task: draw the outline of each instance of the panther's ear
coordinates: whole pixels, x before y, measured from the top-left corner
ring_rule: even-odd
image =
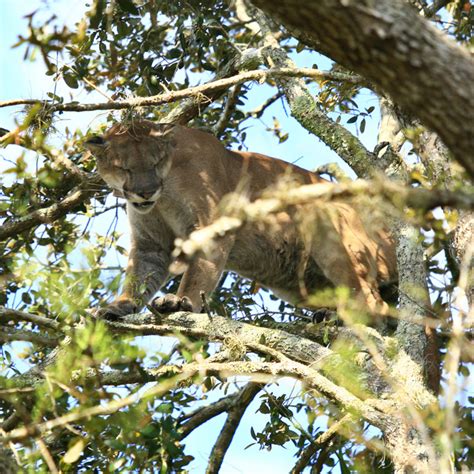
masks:
[[[151,131],[150,135],[157,138],[162,141],[162,143],[167,145],[168,148],[174,148],[177,144],[175,136],[175,126],[171,124],[159,124],[162,126],[160,130],[155,130],[157,129]]]
[[[103,138],[105,137],[99,136],[93,136],[84,142],[84,147],[88,149],[93,153],[97,153],[103,151],[106,147],[108,143],[106,139]]]

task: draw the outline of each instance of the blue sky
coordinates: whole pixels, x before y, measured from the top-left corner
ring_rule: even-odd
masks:
[[[22,17],[44,3],[37,0],[22,1],[14,0],[2,0],[0,20],[0,62],[2,66],[0,78],[0,100],[23,98],[47,98],[46,93],[54,90],[68,98],[71,91],[75,100],[90,101],[102,101],[101,97],[96,94],[88,97],[84,90],[73,91],[61,81],[55,84],[51,76],[45,76],[43,62],[39,59],[33,62],[23,60],[24,48],[11,49],[19,34],[25,34],[27,21]],[[288,109],[279,101],[272,106],[263,117],[263,123],[255,120],[248,129],[246,144],[250,150],[281,158],[291,162],[297,161],[298,165],[310,169],[331,161],[339,161],[336,155],[316,138],[301,127],[288,113]],[[275,447],[271,452],[261,451],[256,447],[243,450],[252,440],[249,434],[251,425],[257,429],[265,424],[267,419],[261,415],[255,415],[258,399],[248,410],[227,455],[221,472],[225,474],[246,473],[272,474],[287,473],[294,463],[292,446],[287,449]],[[186,444],[196,459],[191,466],[191,472],[203,472],[214,440],[221,428],[224,419],[222,415],[200,429],[187,438]],[[58,0],[50,3],[57,17],[71,26],[82,17],[86,2],[75,0]],[[103,116],[101,113],[65,113],[57,127],[80,128],[84,131],[87,127],[100,125]],[[250,110],[261,104],[270,93],[270,87],[254,84],[250,93],[247,106]],[[264,123],[271,125],[273,116],[277,117],[284,131],[289,133],[289,139],[282,144],[266,130]],[[377,118],[368,120],[367,130],[360,138],[371,150],[376,141]],[[0,126],[9,129],[15,126],[15,114],[20,108],[2,108],[0,112]],[[309,67],[316,61],[321,68],[329,63],[318,57],[304,53],[293,57],[298,66]],[[8,149],[0,151],[0,171],[5,165],[3,158],[15,160],[23,150],[11,145]],[[270,388],[275,394],[295,390],[295,382],[286,378]],[[366,94],[359,104],[367,107],[377,104],[373,96]],[[123,216],[118,227],[127,242],[126,223]],[[100,232],[101,226],[96,226],[96,231]],[[340,472],[338,467],[332,472]],[[60,140],[60,135],[55,139]]]

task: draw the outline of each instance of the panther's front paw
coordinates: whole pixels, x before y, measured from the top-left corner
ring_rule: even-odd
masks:
[[[311,316],[312,318],[312,323],[319,323],[333,321],[337,321],[338,317],[337,312],[329,308],[320,308],[314,311],[313,311]]]
[[[137,306],[131,302],[127,301],[122,301],[120,302],[112,303],[102,308],[97,309],[95,313],[95,317],[101,319],[105,319],[111,321],[116,321],[125,316],[137,312]]]
[[[181,297],[172,294],[167,294],[164,296],[155,298],[150,305],[158,312],[163,314],[176,312],[181,311],[186,311],[193,312],[193,307],[191,301],[187,296]]]

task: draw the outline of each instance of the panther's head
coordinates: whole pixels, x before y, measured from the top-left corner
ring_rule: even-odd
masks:
[[[92,153],[96,157],[98,172],[104,180],[114,191],[115,195],[124,197],[133,208],[140,213],[145,214],[152,209],[163,190],[163,185],[171,167],[173,150],[175,146],[173,135],[174,124],[156,124],[148,120],[135,121],[128,125],[117,124],[110,128],[104,135],[90,137],[84,144]]]

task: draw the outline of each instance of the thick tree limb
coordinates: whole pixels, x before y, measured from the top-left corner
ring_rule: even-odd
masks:
[[[425,470],[429,467],[433,468],[437,457],[427,433],[426,428],[412,402],[418,400],[421,405],[429,406],[430,400],[426,396],[426,384],[433,389],[435,384],[433,374],[439,373],[439,362],[435,356],[437,349],[427,337],[428,331],[434,333],[434,329],[423,326],[427,311],[428,299],[423,248],[418,240],[418,231],[409,223],[399,219],[391,219],[391,229],[396,241],[397,264],[399,271],[398,285],[400,295],[399,306],[401,319],[398,323],[395,337],[400,349],[390,362],[390,374],[402,389],[391,393],[390,398],[400,410],[409,410],[411,418],[399,417],[392,430],[385,433],[392,446],[394,464],[397,471],[405,472],[406,467],[416,465],[421,470]],[[379,133],[379,143],[383,141],[393,148],[399,149],[405,141],[403,130],[406,125],[397,112],[397,107],[384,97],[381,101],[381,119]],[[403,437],[398,445],[394,443],[399,436]],[[435,367],[431,372],[426,371],[427,367]],[[424,376],[428,372],[429,376]]]
[[[178,331],[185,335],[205,337],[209,340],[222,341],[238,341],[246,348],[273,358],[276,362],[261,361],[223,362],[216,362],[210,359],[181,366],[164,366],[134,374],[117,371],[105,372],[100,377],[102,384],[133,383],[155,380],[167,380],[171,374],[173,382],[167,389],[168,391],[179,380],[201,375],[225,377],[239,375],[247,376],[259,382],[267,382],[276,377],[289,376],[302,381],[307,388],[316,390],[329,398],[343,409],[362,417],[384,431],[395,432],[395,420],[391,403],[387,404],[383,401],[362,400],[343,387],[339,386],[318,372],[318,368],[331,360],[331,371],[336,370],[338,356],[333,354],[330,350],[302,338],[294,337],[277,330],[258,328],[221,317],[215,316],[211,320],[207,314],[175,313],[164,318],[161,324],[149,323],[154,320],[152,315],[129,315],[120,322],[106,322],[111,331],[134,333],[142,335],[153,334],[170,335]],[[109,405],[66,415],[42,424],[17,429],[7,434],[1,441],[13,441],[40,435],[47,431],[79,421],[91,416],[108,414],[139,400],[132,396],[120,401],[115,405]],[[36,370],[29,379],[30,383],[35,377],[40,381],[46,365],[40,371]],[[161,396],[163,387],[160,383],[154,396]],[[6,425],[12,427],[19,421],[18,416],[16,420]],[[97,378],[97,372],[90,376]],[[49,362],[54,361],[54,355]]]
[[[472,88],[474,81],[474,62],[467,51],[455,43],[419,15],[404,0],[380,0],[376,2],[365,0],[309,0],[303,4],[297,0],[283,0],[276,3],[270,0],[253,0],[254,4],[287,27],[305,43],[365,77],[391,96],[393,101],[418,118],[426,125],[436,131],[470,175],[474,178],[474,163],[472,152],[474,145],[472,126],[474,119],[474,96]]]
[[[0,341],[5,342],[20,341],[31,342],[43,346],[52,347],[56,347],[59,342],[58,338],[53,337],[45,335],[35,332],[22,329],[9,328],[7,329],[0,329]]]
[[[391,423],[391,416],[379,410],[382,403],[378,403],[378,408],[361,400],[346,389],[338,386],[314,370],[303,365],[285,358],[280,363],[247,361],[241,362],[208,363],[204,362],[187,364],[183,366],[165,366],[158,371],[162,374],[174,374],[149,390],[143,393],[138,392],[122,399],[112,401],[106,404],[78,411],[41,423],[15,429],[0,437],[0,443],[4,443],[21,440],[31,436],[35,437],[53,429],[83,420],[94,416],[112,414],[120,409],[142,400],[162,396],[179,382],[199,374],[226,377],[241,375],[258,378],[262,376],[277,377],[287,376],[304,381],[308,388],[317,390],[339,404],[345,409],[354,412],[376,426],[383,430],[389,427]]]
[[[309,361],[314,366],[333,358],[338,359],[337,355],[329,349],[313,341],[297,336],[292,335],[284,331],[253,326],[249,324],[243,323],[219,316],[215,316],[211,319],[205,314],[179,312],[168,315],[160,324],[150,323],[150,315],[129,315],[119,322],[113,322],[105,321],[112,331],[138,333],[142,335],[172,335],[178,331],[184,335],[200,337],[215,341],[225,341],[231,339],[260,353],[261,345],[258,341],[264,341],[267,347],[278,351],[295,360],[308,363]]]

